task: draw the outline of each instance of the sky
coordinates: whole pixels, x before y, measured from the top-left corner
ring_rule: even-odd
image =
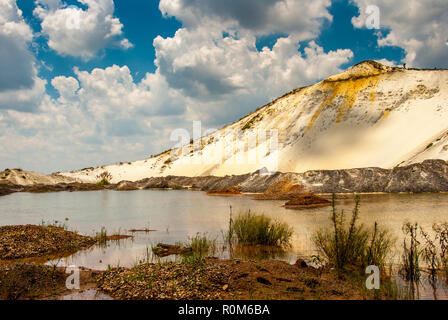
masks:
[[[364,60],[371,59],[390,65],[403,65],[421,68],[448,68],[448,0],[229,0],[225,1],[203,0],[0,0],[0,168],[19,168],[48,173],[144,159],[172,147],[176,142],[170,141],[171,132],[179,127],[192,131],[193,121],[201,121],[203,130],[221,127],[242,117],[294,88],[311,85]]]

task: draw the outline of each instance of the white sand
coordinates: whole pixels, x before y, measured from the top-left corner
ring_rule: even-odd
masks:
[[[202,139],[202,159],[195,154],[191,157],[188,150],[178,159],[171,161],[168,153],[152,158],[127,164],[106,166],[92,170],[62,173],[68,177],[87,182],[96,182],[100,173],[107,171],[113,176],[112,183],[124,180],[135,181],[149,177],[173,175],[189,176],[212,175],[223,176],[249,173],[264,167],[284,172],[302,172],[313,169],[343,169],[374,166],[386,168],[418,162],[428,159],[448,159],[448,70],[420,71],[402,70],[394,71],[386,67],[376,68],[367,62],[329,79],[279,99],[273,105],[265,107],[235,123]],[[249,124],[255,130],[278,130],[278,154],[268,150],[264,144],[249,146],[247,140],[251,130],[243,130]],[[227,130],[240,130],[234,142],[221,143],[228,137]],[[206,161],[220,153],[227,154],[223,161]],[[257,154],[257,161],[248,161],[247,156]],[[238,162],[234,157],[246,159]],[[276,158],[279,165],[275,166]]]

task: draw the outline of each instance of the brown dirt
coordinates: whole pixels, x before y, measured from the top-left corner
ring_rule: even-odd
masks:
[[[67,278],[70,274],[65,273],[65,268],[56,268],[39,264],[18,262],[0,266],[0,300],[51,300],[58,299],[62,296],[78,292],[77,290],[67,290],[66,283]],[[80,290],[96,289],[96,277],[100,272],[82,268],[80,270]]]
[[[353,285],[338,279],[332,273],[319,271],[303,264],[291,265],[285,262],[269,260],[258,262],[247,262],[226,260],[208,259],[201,265],[190,265],[186,263],[146,264],[130,269],[119,268],[110,270],[100,275],[98,283],[99,289],[117,299],[132,300],[160,299],[175,300],[181,299],[194,300],[223,299],[264,299],[295,299],[323,299],[327,300],[350,299],[360,299],[362,296],[359,290]]]
[[[64,230],[63,228],[51,226],[39,226],[27,225],[25,226],[6,226],[0,227],[0,260],[9,260],[36,257],[50,256],[57,253],[75,252],[81,249],[89,247],[96,243],[95,239]]]
[[[34,193],[41,193],[58,192],[67,191],[71,192],[78,191],[95,191],[102,190],[106,189],[106,186],[96,185],[98,184],[80,183],[72,183],[68,184],[64,183],[52,185],[46,185],[38,184],[24,187],[23,192]]]
[[[0,300],[11,300],[36,299],[45,297],[55,295],[64,290],[66,277],[61,270],[53,270],[52,267],[40,265],[23,263],[13,264],[0,266]]]
[[[278,182],[271,184],[266,191],[262,194],[257,195],[253,198],[256,200],[291,200],[299,194],[303,192],[304,188],[299,184],[294,183],[288,176]]]
[[[331,202],[326,199],[323,198],[318,196],[311,193],[304,193],[294,197],[294,198],[285,203],[284,207],[288,209],[306,209],[322,207],[331,206]]]
[[[231,187],[217,190],[214,190],[207,192],[207,195],[214,196],[240,196],[244,195],[241,192],[241,187],[237,186],[235,186]]]

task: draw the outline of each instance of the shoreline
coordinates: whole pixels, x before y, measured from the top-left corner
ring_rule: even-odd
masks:
[[[32,183],[25,185],[15,184],[5,178],[0,178],[0,196],[18,192],[42,193],[68,191],[68,192],[81,191],[113,190],[120,191],[149,190],[193,190],[202,191],[219,196],[249,195],[259,195],[268,192],[270,197],[280,193],[312,193],[318,195],[338,194],[342,195],[355,194],[448,193],[448,165],[446,161],[440,160],[427,160],[423,162],[403,167],[397,167],[393,169],[369,168],[338,170],[318,170],[301,173],[283,173],[279,172],[269,175],[264,175],[259,171],[249,174],[220,177],[214,176],[202,176],[192,177],[178,176],[150,177],[135,182],[124,180],[114,184],[102,184],[75,182],[63,182],[51,184],[40,183]],[[238,192],[218,192],[224,190],[238,190]],[[26,171],[20,171],[23,176],[27,176]]]

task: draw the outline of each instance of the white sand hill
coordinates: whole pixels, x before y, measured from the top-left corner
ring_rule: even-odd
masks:
[[[344,169],[364,167],[379,167],[386,168],[420,162],[426,159],[448,159],[448,70],[407,70],[387,67],[372,61],[366,61],[314,85],[295,90],[236,122],[181,149],[176,149],[148,159],[127,164],[117,164],[94,169],[62,173],[62,175],[85,182],[96,182],[100,173],[107,171],[113,176],[112,183],[124,180],[134,181],[149,177],[173,175],[189,176],[212,175],[220,176],[250,173],[265,167],[283,172],[303,172],[315,169]],[[267,132],[267,138],[263,140],[260,131]],[[254,133],[258,133],[258,138],[253,140]]]

